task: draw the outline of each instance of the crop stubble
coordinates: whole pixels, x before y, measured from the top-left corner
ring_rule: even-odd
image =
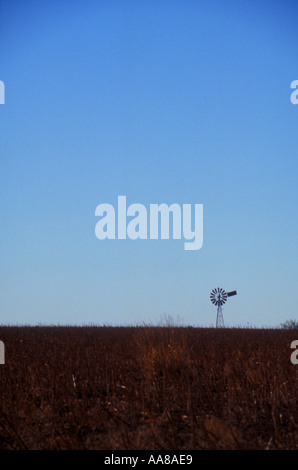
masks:
[[[297,367],[290,362],[290,343],[296,339],[295,332],[278,329],[230,329],[138,326],[134,327],[74,327],[70,326],[36,327],[0,327],[0,339],[5,342],[6,364],[0,366],[0,449],[88,449],[123,450],[146,449],[155,450],[238,449],[298,449],[297,405]]]

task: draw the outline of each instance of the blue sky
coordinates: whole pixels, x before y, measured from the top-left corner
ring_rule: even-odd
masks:
[[[148,1],[34,0],[9,2],[1,0],[0,5],[0,78],[5,84],[5,105],[0,105],[0,215],[1,219],[0,321],[6,324],[121,324],[158,323],[165,314],[193,326],[215,325],[216,309],[209,300],[211,290],[218,286],[239,292],[224,307],[226,325],[275,326],[290,318],[297,319],[297,247],[298,107],[290,102],[291,82],[298,79],[297,56],[297,1],[203,1]],[[117,195],[126,195],[128,203],[204,204],[204,245],[199,251],[184,251],[182,240],[98,240],[95,236],[95,207],[101,203],[117,204]]]

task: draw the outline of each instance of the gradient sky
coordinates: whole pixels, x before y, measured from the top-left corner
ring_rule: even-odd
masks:
[[[210,326],[215,324],[216,310],[208,298],[214,286],[237,291],[238,295],[229,299],[224,308],[225,324],[232,326],[271,327],[298,316],[297,303],[298,223],[297,219],[298,179],[298,107],[290,103],[291,82],[297,79],[298,5],[297,1],[251,0],[147,0],[62,0],[0,1],[0,78],[5,84],[5,105],[0,105],[0,322],[7,324],[95,324],[121,325],[159,322],[165,314],[185,325]],[[117,195],[126,195],[128,203],[204,204],[204,245],[199,251],[184,251],[183,240],[98,240],[95,236],[95,207],[101,203],[117,204]]]

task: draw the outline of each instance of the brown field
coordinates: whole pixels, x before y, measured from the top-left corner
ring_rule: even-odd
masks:
[[[298,332],[278,329],[225,329],[178,327],[0,327],[0,338],[5,344],[5,364],[0,366],[0,449],[85,449],[126,450],[266,449],[298,449],[297,401],[298,367],[290,362],[290,343],[298,338]]]

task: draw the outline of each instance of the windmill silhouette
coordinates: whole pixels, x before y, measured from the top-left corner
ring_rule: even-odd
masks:
[[[210,295],[210,299],[213,304],[217,306],[217,310],[216,327],[224,327],[224,322],[222,310],[222,305],[227,301],[228,297],[232,296],[237,295],[237,291],[232,291],[227,293],[224,289],[218,287],[218,288],[213,289]]]

